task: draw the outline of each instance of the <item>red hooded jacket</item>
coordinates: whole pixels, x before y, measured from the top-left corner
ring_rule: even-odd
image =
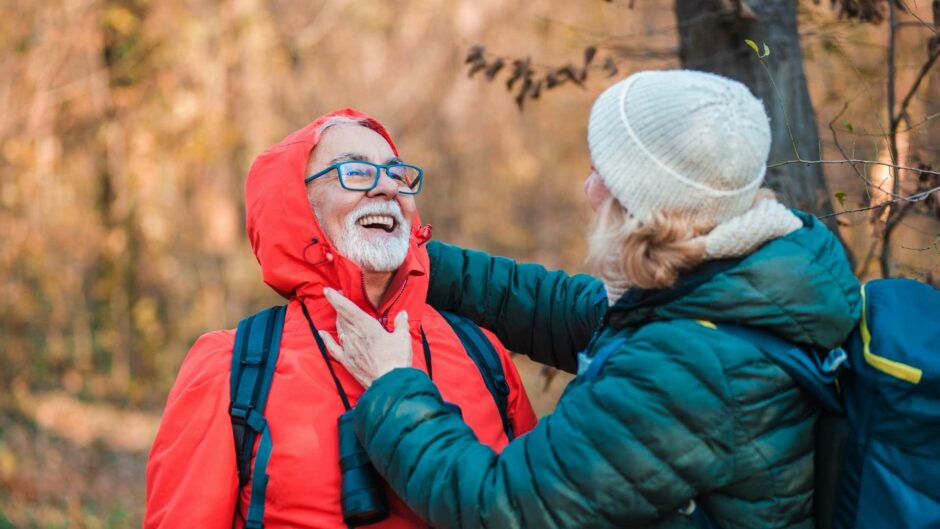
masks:
[[[289,300],[278,360],[265,412],[273,439],[273,450],[267,469],[270,476],[266,495],[264,524],[266,528],[344,528],[340,505],[340,472],[338,460],[337,418],[345,410],[299,305],[304,302],[318,328],[335,334],[335,313],[321,291],[328,286],[341,291],[364,310],[386,323],[406,309],[415,351],[422,351],[419,329],[424,329],[430,347],[435,381],[445,399],[460,406],[464,419],[481,441],[498,450],[507,443],[497,408],[476,366],[445,319],[426,303],[429,261],[423,245],[431,234],[415,215],[409,253],[393,279],[382,305],[376,308],[366,298],[361,269],[332,248],[312,213],[303,182],[309,155],[320,139],[314,132],[325,119],[336,115],[363,119],[397,151],[386,129],[373,118],[349,108],[322,116],[260,155],[251,167],[246,184],[247,231],[266,283]],[[238,508],[234,526],[242,527],[250,495],[250,483],[238,493],[234,443],[229,414],[229,375],[235,330],[222,330],[202,335],[189,351],[170,394],[147,467],[146,529],[171,528],[231,529]],[[504,348],[492,334],[486,334],[501,355],[510,391],[508,412],[518,434],[530,430],[537,422],[516,370]],[[389,490],[391,516],[369,528],[427,527]],[[356,401],[364,390],[339,363],[332,364],[352,403]],[[413,366],[426,370],[424,355],[414,354]]]

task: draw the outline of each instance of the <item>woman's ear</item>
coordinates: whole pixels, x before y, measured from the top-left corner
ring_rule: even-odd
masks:
[[[597,211],[607,198],[612,195],[595,169],[586,179],[584,185],[584,192],[588,203],[594,211]]]

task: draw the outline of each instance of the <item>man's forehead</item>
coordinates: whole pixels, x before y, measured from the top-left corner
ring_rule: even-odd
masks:
[[[377,163],[387,163],[398,160],[391,146],[386,139],[372,129],[359,125],[342,124],[334,126],[324,130],[317,145],[313,149],[310,163],[317,161],[326,165],[349,160],[369,161]]]
[[[373,160],[368,156],[362,153],[354,151],[348,151],[346,152],[340,153],[332,158],[328,163],[330,165],[345,161],[369,161],[387,164],[397,163],[402,161],[397,156],[393,155],[385,159]]]

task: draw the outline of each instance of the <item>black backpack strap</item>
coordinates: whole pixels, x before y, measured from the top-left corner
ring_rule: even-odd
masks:
[[[468,319],[447,311],[439,311],[454,330],[468,354],[477,366],[487,387],[495,402],[500,414],[504,431],[510,441],[515,438],[513,426],[508,414],[508,399],[510,391],[499,354],[477,325]]]
[[[263,414],[271,385],[279,351],[286,306],[275,306],[240,321],[236,334],[230,377],[231,394],[229,411],[232,424],[240,489],[252,478],[251,499],[245,528],[263,528],[264,497],[267,481],[266,465],[272,448],[270,432]],[[259,433],[262,437],[258,450],[254,472],[250,467],[253,448]]]

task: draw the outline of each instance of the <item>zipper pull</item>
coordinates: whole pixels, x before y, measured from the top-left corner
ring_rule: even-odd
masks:
[[[431,239],[432,230],[432,226],[430,224],[426,224],[418,228],[416,235],[417,242],[417,246],[421,246]]]

